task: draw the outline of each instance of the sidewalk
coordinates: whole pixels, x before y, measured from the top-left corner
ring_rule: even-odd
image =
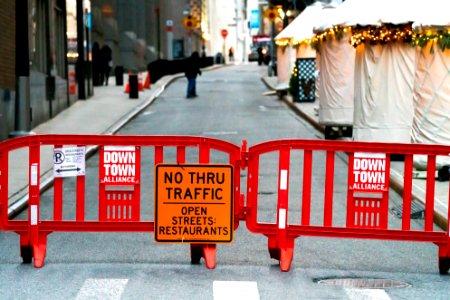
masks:
[[[324,133],[324,126],[319,123],[319,117],[316,111],[319,105],[318,101],[312,102],[293,102],[291,96],[283,96],[282,99],[290,108],[307,121],[314,127],[321,132]],[[435,186],[435,222],[441,227],[446,229],[448,221],[447,219],[448,211],[449,187],[449,183],[436,181]],[[399,161],[391,161],[391,180],[390,185],[397,193],[402,194],[403,192],[403,162]],[[425,203],[426,178],[414,178],[413,181],[412,198],[421,202],[421,203]],[[269,77],[265,76],[261,78],[263,82],[270,90],[274,91],[277,84],[277,77]]]

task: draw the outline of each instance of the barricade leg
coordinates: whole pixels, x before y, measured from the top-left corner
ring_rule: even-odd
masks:
[[[33,246],[34,268],[40,268],[44,266],[44,262],[46,254],[47,237],[47,233],[39,233],[39,237],[37,243],[36,242]]]
[[[268,245],[270,257],[274,259],[279,260],[280,266],[280,270],[284,272],[289,272],[290,268],[293,258],[294,250],[294,238],[287,238],[285,244],[284,242],[282,246],[278,241],[276,236],[269,236]]]
[[[190,245],[191,253],[191,263],[194,264],[199,264],[201,258],[203,257],[205,260],[206,267],[209,269],[214,269],[216,265],[216,244],[192,244]]]
[[[447,244],[439,245],[439,270],[441,275],[447,274],[450,269],[450,238],[449,241]]]

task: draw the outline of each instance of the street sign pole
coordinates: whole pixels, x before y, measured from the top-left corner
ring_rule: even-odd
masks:
[[[173,21],[171,20],[167,20],[166,22],[167,40],[167,58],[168,60],[172,60],[173,58]]]

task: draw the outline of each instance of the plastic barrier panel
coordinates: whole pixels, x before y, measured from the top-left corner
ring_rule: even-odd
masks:
[[[447,273],[450,266],[450,241],[448,225],[446,230],[435,229],[433,225],[435,202],[434,198],[435,164],[437,155],[448,155],[450,147],[434,145],[372,143],[333,141],[301,140],[281,140],[266,142],[250,147],[247,153],[248,159],[248,173],[246,219],[247,228],[252,232],[267,236],[270,256],[280,261],[280,270],[289,271],[294,253],[294,240],[301,236],[353,238],[410,241],[435,243],[439,248],[439,268],[441,273]],[[413,154],[422,154],[428,157],[427,180],[424,227],[420,228],[411,224]],[[390,203],[389,190],[391,156],[395,156],[400,154],[405,155],[403,172],[404,176],[402,200],[401,204],[403,216],[401,221],[393,219],[394,214],[388,213],[394,204]],[[265,212],[272,202],[276,202],[275,220],[261,220],[268,217]],[[335,189],[346,186],[346,200],[342,198],[342,190],[335,194]],[[276,193],[264,191],[269,186],[276,186]],[[278,162],[270,171],[266,166],[272,165],[277,158]],[[340,173],[337,175],[338,155],[340,164]],[[342,176],[342,168],[346,168],[347,176]],[[276,180],[275,184],[267,181],[272,177]],[[317,178],[323,178],[323,184],[317,183]],[[320,157],[315,163],[313,157]]]
[[[228,200],[234,203],[229,203],[228,220],[234,220],[228,226],[228,237],[231,242],[232,231],[238,227],[239,221],[244,216],[240,191],[241,150],[239,146],[219,140],[201,137],[183,136],[118,136],[84,135],[31,135],[10,140],[0,143],[0,229],[17,232],[20,236],[21,255],[25,263],[30,263],[34,260],[34,267],[43,267],[45,257],[48,234],[56,232],[153,232],[155,222],[148,214],[142,211],[144,203],[146,211],[153,210],[152,201],[142,199],[142,195],[151,198],[154,193],[152,182],[155,166],[162,164],[174,164],[181,166],[187,161],[198,166],[222,163],[237,171],[228,173],[227,182],[229,190]],[[23,176],[28,184],[28,214],[25,218],[13,219],[8,217],[9,197],[8,167],[14,151],[23,151],[30,158]],[[204,239],[201,243],[191,243],[191,261],[196,264],[203,257],[208,268],[214,268],[216,263],[216,241]],[[41,179],[48,173],[46,169],[53,166],[53,206],[49,209],[41,210],[40,191]],[[85,150],[92,147],[99,148],[99,153],[89,161],[98,161],[98,174],[89,174],[86,170]],[[86,199],[86,189],[98,186],[98,199]],[[146,186],[142,185],[141,169],[143,164],[147,165],[145,172],[148,181]],[[63,188],[67,180],[75,181],[75,192]],[[74,216],[68,207],[75,205]],[[98,215],[91,209],[97,205]],[[76,201],[70,200],[73,192]],[[223,195],[214,193],[218,197]]]
[[[100,148],[99,178],[100,190],[99,198],[100,202],[99,209],[99,221],[105,221],[123,220],[130,221],[139,221],[140,217],[140,147],[130,146],[123,147],[119,146],[105,146]]]
[[[436,157],[450,155],[450,146],[310,140],[277,140],[254,145],[247,150],[246,142],[240,147],[231,143],[211,138],[184,136],[34,135],[12,139],[0,143],[0,229],[20,234],[20,251],[24,262],[41,268],[44,264],[48,234],[55,232],[154,232],[158,228],[155,239],[162,242],[190,242],[191,263],[198,263],[203,256],[208,269],[216,266],[216,243],[230,243],[241,220],[251,232],[267,236],[270,256],[280,261],[280,270],[289,271],[293,259],[295,238],[303,236],[430,242],[438,246],[438,265],[441,274],[447,273],[450,267],[450,240],[448,220],[450,209],[446,210],[447,227],[443,230],[434,225],[436,208],[439,204],[435,199]],[[412,222],[413,196],[413,155],[427,156],[427,173],[425,188],[423,222]],[[9,191],[10,187],[19,185],[21,176],[27,188],[28,210],[18,218],[9,217],[8,210],[15,205],[15,195]],[[391,197],[392,165],[398,156],[405,157],[401,163],[403,187],[400,197]],[[240,187],[242,170],[247,169],[247,199],[241,194]],[[42,194],[42,181],[48,181],[49,174],[53,182],[53,193]],[[93,153],[92,149],[100,149],[88,162],[96,168],[87,168],[85,153]],[[28,161],[14,159],[14,152],[19,150]],[[41,210],[41,197],[53,203]],[[75,183],[75,189],[70,188],[68,181]],[[399,207],[400,213],[390,213]],[[165,204],[174,208],[165,210]],[[86,198],[88,188],[91,196]],[[224,207],[218,211],[215,206]]]

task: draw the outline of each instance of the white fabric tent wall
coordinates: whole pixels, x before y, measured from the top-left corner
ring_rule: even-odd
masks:
[[[409,143],[411,140],[410,135],[414,112],[413,101],[413,92],[416,50],[408,44],[396,42],[383,45],[371,45],[367,44],[358,46],[356,50],[355,71],[355,92],[353,138],[358,141],[403,142]]]
[[[348,41],[351,35],[347,31],[341,39],[334,38],[319,42],[320,55],[316,56],[320,66],[320,72],[319,76],[320,86],[318,87],[319,109],[319,123],[325,125],[353,125],[354,94],[355,50]]]
[[[412,130],[412,139],[414,143],[437,144],[450,144],[450,50],[442,51],[438,46],[434,46],[434,52],[430,51],[432,42],[425,47],[421,48],[418,56],[414,92],[414,101],[416,106]]]
[[[415,59],[415,49],[405,43],[395,42],[384,45],[373,45],[367,44],[358,46],[356,50],[355,73],[354,118],[353,139],[360,141],[403,142],[408,143],[412,141],[410,136],[414,111],[413,102],[413,94]],[[338,7],[340,18],[339,24],[350,26],[359,25],[364,26],[371,25],[378,26],[388,23],[400,25],[415,21],[421,14],[421,10],[426,3],[420,0],[379,0],[375,1],[359,0],[348,0]]]
[[[279,86],[288,85],[295,64],[296,56],[295,58],[296,53],[295,49],[291,48],[293,47],[289,45],[285,47],[277,47],[277,77]]]
[[[450,49],[441,50],[437,45],[433,45],[433,52],[431,49],[433,43],[429,42],[426,46],[420,49],[418,55],[413,99],[415,104],[415,111],[412,129],[412,140],[415,143],[432,144],[441,144],[450,145]],[[450,30],[450,1],[446,0],[429,0],[418,21],[412,25],[415,31],[443,29]],[[418,168],[426,168],[426,157],[422,156],[414,156],[414,165]],[[450,157],[438,156],[436,162],[438,169],[445,165],[450,165]],[[438,7],[440,9],[432,9]]]
[[[412,139],[413,143],[450,145],[450,50],[441,51],[441,48],[435,46],[433,52],[430,51],[431,42],[425,47],[420,49],[417,66],[414,91],[415,113],[412,128]],[[414,155],[414,166],[419,169],[426,169],[427,157]],[[438,156],[436,162],[438,169],[445,165],[450,165],[450,157],[446,157]]]

